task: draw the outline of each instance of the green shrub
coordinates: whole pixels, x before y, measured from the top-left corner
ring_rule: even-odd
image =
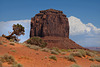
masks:
[[[19,64],[14,64],[10,67],[23,67],[23,65],[18,63]]]
[[[51,54],[53,54],[58,55],[59,53],[54,50],[51,50]]]
[[[3,45],[3,43],[4,42],[0,41],[0,45]]]
[[[85,50],[79,50],[79,51],[84,58],[86,55],[86,54]]]
[[[5,55],[0,57],[0,61],[4,62],[8,62],[8,64],[11,64],[15,62],[15,60],[13,56],[6,54]]]
[[[68,59],[68,56],[64,56],[65,59]]]
[[[11,39],[8,41],[13,42],[14,42],[14,39]]]
[[[16,50],[11,50],[12,52],[16,52]]]
[[[49,58],[57,61],[57,60],[56,56],[52,55],[50,56],[49,57]]]
[[[61,52],[61,55],[66,55],[66,52]]]
[[[94,64],[93,64],[89,67],[100,67],[100,65]]]
[[[11,45],[15,45],[15,43],[13,42],[8,43]]]
[[[47,46],[47,43],[43,41],[40,37],[33,37],[29,39],[26,41],[29,45],[30,44],[39,46],[43,48]]]
[[[100,57],[95,57],[95,60],[99,62],[100,62]]]
[[[0,60],[0,67],[2,67],[2,62]]]
[[[87,51],[86,50],[86,55],[91,56],[91,57],[94,56],[94,53]]]
[[[80,67],[80,66],[76,64],[73,64],[69,67]]]
[[[67,52],[67,50],[66,49],[62,49],[59,51],[63,52]]]
[[[32,45],[29,47],[30,49],[39,50],[41,47],[35,45]]]
[[[76,62],[76,61],[72,55],[69,55],[67,58],[69,61]]]
[[[94,61],[96,59],[92,58],[89,58],[90,61]]]
[[[40,50],[46,52],[47,52],[51,51],[47,48],[43,48],[43,49]]]
[[[60,53],[62,52],[58,49],[60,48],[54,47],[52,48],[51,49],[51,50],[55,50],[56,52]]]
[[[47,59],[47,56],[45,56],[45,59]]]
[[[72,53],[69,55],[76,56],[82,58],[82,54],[78,52],[76,53]]]

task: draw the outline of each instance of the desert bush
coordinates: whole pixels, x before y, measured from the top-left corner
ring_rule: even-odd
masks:
[[[67,57],[69,61],[76,62],[76,61],[72,55],[70,55]]]
[[[57,61],[57,60],[56,56],[52,55],[50,56],[49,57],[49,58]]]
[[[64,56],[64,59],[68,59],[68,56]]]
[[[69,67],[80,67],[80,66],[76,64],[73,64]]]
[[[40,37],[33,37],[29,39],[26,41],[29,45],[30,44],[39,46],[43,48],[47,46],[47,43],[43,41]]]
[[[66,52],[61,52],[61,55],[66,55]]]
[[[82,54],[78,52],[74,53],[72,53],[69,55],[80,57],[82,58]]]
[[[51,51],[47,48],[43,48],[43,49],[40,50],[46,52],[47,52]]]
[[[3,43],[4,42],[0,41],[0,45],[3,45]]]
[[[47,56],[43,57],[46,59],[47,59]]]
[[[86,55],[91,56],[91,57],[94,56],[94,53],[87,51],[86,50]]]
[[[0,67],[2,67],[2,62],[0,60]]]
[[[100,62],[100,57],[96,56],[98,57],[95,57],[95,60],[99,62]]]
[[[16,52],[16,50],[11,50],[12,52]]]
[[[59,51],[63,52],[67,52],[67,50],[66,49],[62,49]]]
[[[15,62],[15,60],[13,56],[6,54],[5,55],[0,57],[0,61],[3,62],[8,62],[8,64],[11,64]]]
[[[94,61],[96,59],[92,58],[89,58],[90,61]]]
[[[86,55],[86,54],[85,50],[79,50],[79,54],[80,52],[82,56],[85,57]]]
[[[15,43],[13,42],[8,43],[11,45],[15,45]]]
[[[14,64],[10,67],[23,67],[23,65],[18,63],[19,64]]]
[[[30,49],[39,50],[41,47],[35,45],[32,45],[29,47]]]
[[[62,52],[58,49],[60,48],[54,47],[52,48],[51,49],[51,50],[55,50],[56,52],[60,53]]]
[[[57,51],[53,50],[51,50],[51,54],[53,54],[58,55],[59,53]]]
[[[96,64],[93,64],[89,67],[100,67],[100,65]]]
[[[11,39],[8,41],[13,42],[14,42],[14,39]]]

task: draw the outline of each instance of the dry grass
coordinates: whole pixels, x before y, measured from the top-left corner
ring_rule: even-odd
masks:
[[[100,67],[100,65],[94,64],[93,64],[89,67]]]
[[[47,52],[51,51],[47,48],[43,48],[43,49],[40,50],[46,52]]]
[[[59,53],[57,51],[53,50],[51,50],[51,54],[53,54],[58,55]]]
[[[100,62],[100,57],[96,56],[98,57],[95,57],[95,60],[99,62]]]
[[[0,60],[0,67],[2,67],[2,62]]]
[[[49,58],[54,60],[57,61],[57,60],[56,56],[52,55],[50,56],[49,57]]]
[[[14,46],[16,44],[14,42],[10,42],[9,44]]]
[[[73,64],[69,67],[80,67],[80,66],[76,64]]]

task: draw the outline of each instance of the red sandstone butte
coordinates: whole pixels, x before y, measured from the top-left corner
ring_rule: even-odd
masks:
[[[46,46],[51,48],[52,47],[57,47],[63,49],[84,49],[84,48],[77,44],[73,41],[70,39],[69,38],[69,24],[68,19],[64,13],[63,15],[63,12],[58,10],[52,9],[47,9],[49,10],[45,10],[39,11],[41,12],[37,14],[32,18],[31,19],[31,24],[30,37],[32,37],[36,36],[41,37],[44,41],[48,43],[48,46]]]

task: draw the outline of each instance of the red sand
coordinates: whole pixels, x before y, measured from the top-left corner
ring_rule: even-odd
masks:
[[[54,55],[57,57],[57,61],[55,61],[51,59],[48,58],[50,57],[48,56],[53,55],[47,52],[43,52],[39,50],[37,51],[24,46],[16,43],[15,46],[11,45],[9,45],[9,41],[6,42],[8,43],[3,43],[3,45],[1,45],[0,46],[0,55],[3,55],[7,53],[13,56],[14,56],[14,57],[18,63],[20,63],[25,67],[71,67],[69,66],[75,63],[70,61],[69,61],[66,59],[60,58],[61,56],[65,56],[63,55],[58,54],[60,55]],[[82,67],[90,67],[91,64],[100,64],[100,62],[95,61],[93,62],[94,61],[89,61],[89,60],[85,58],[81,58],[75,57],[75,59],[78,65],[80,65]],[[3,63],[3,66],[5,67],[9,67],[10,65],[6,63]],[[12,52],[11,50],[16,50],[16,52]],[[68,53],[65,55],[69,55],[69,53]],[[47,59],[44,57],[47,56]],[[3,46],[6,45],[8,46]]]

